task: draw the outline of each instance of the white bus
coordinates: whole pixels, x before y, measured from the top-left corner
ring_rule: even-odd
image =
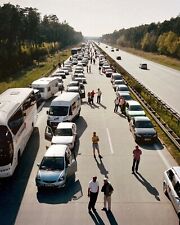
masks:
[[[56,94],[59,90],[59,81],[57,77],[45,77],[41,78],[32,82],[32,88],[37,89],[39,90],[42,98],[46,100],[47,99],[48,99]]]
[[[33,89],[29,88],[12,88],[7,90],[0,95],[0,178],[3,178],[12,176],[15,169],[19,162],[21,156],[32,133],[37,117],[37,108],[36,101]]]

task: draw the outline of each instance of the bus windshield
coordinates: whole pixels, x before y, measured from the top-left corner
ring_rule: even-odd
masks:
[[[49,110],[49,115],[56,116],[65,116],[69,113],[68,112],[69,107],[67,106],[51,106]]]

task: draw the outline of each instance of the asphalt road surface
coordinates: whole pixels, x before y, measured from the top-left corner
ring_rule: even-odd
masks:
[[[133,225],[178,225],[179,221],[175,211],[171,203],[164,194],[162,189],[163,175],[164,170],[169,167],[176,164],[161,142],[153,145],[144,145],[140,146],[143,152],[138,175],[131,174],[132,158],[132,152],[135,146],[134,140],[129,130],[127,119],[123,117],[120,113],[113,113],[115,94],[111,86],[110,79],[99,73],[97,63],[92,66],[92,74],[86,74],[88,83],[86,86],[86,92],[100,88],[102,92],[102,102],[91,107],[84,101],[82,107],[80,118],[76,121],[78,129],[79,142],[78,142],[75,150],[77,157],[78,170],[75,176],[69,182],[66,188],[60,190],[43,192],[38,193],[35,184],[35,178],[37,171],[37,165],[41,160],[46,150],[46,146],[51,144],[44,139],[44,133],[47,116],[46,112],[51,101],[46,102],[44,106],[38,115],[38,119],[35,130],[28,143],[26,150],[23,155],[20,165],[11,179],[3,182],[0,186],[0,225],[61,225],[90,225],[94,224]],[[98,178],[101,190],[104,177],[108,177],[114,189],[112,196],[112,213],[110,214],[100,210],[103,206],[103,195],[100,191],[96,205],[97,213],[90,215],[87,208],[89,199],[87,195],[88,183],[95,174]],[[100,150],[103,157],[102,162],[94,159],[92,154],[91,139],[93,131],[96,131],[100,139]]]
[[[122,67],[132,75],[147,88],[153,92],[157,96],[167,104],[173,109],[180,114],[180,103],[179,99],[180,95],[180,71],[175,70],[153,62],[120,50],[118,52],[114,47],[114,52],[111,52],[111,47],[106,48],[107,45],[101,43],[100,46],[103,50],[119,63]],[[147,63],[148,69],[149,70],[143,70],[139,68],[139,63]],[[122,58],[122,60],[116,60],[116,57],[120,55]]]

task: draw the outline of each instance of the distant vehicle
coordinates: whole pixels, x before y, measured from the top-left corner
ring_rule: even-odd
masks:
[[[68,146],[66,145],[62,145],[59,144],[55,145],[51,145],[46,152],[39,166],[39,169],[37,173],[35,181],[36,181],[36,185],[39,191],[44,188],[61,188],[65,186],[67,181],[68,177],[72,176],[77,170],[77,162],[73,159],[72,158],[71,152]]]
[[[111,52],[114,52],[114,48],[113,49],[112,47]]]
[[[54,73],[62,77],[62,79],[65,79],[66,78],[66,74],[65,71],[60,69],[61,70],[58,70]]]
[[[109,66],[106,62],[104,65],[103,63],[102,69],[102,73],[105,73],[107,69],[111,69],[110,64]]]
[[[108,48],[108,46],[105,47]]]
[[[116,58],[117,60],[121,60],[121,56],[117,56]]]
[[[114,80],[112,84],[112,86],[114,90],[115,92],[117,87],[119,85],[125,84],[125,81],[123,80]]]
[[[157,134],[156,130],[155,130],[153,125],[148,117],[144,116],[137,116],[132,118],[129,124],[130,128],[131,131],[134,137],[135,141],[139,143],[140,142],[156,142],[157,140]]]
[[[64,86],[62,78],[62,76],[57,74],[51,74],[53,75],[50,77],[54,77],[58,78],[58,83],[59,91],[63,91],[64,90]]]
[[[123,79],[121,74],[119,73],[113,73],[111,76],[111,83],[112,83],[116,80],[122,80]]]
[[[145,63],[143,63],[139,65],[139,68],[146,70],[147,70],[147,64]]]
[[[0,95],[0,106],[1,104],[0,111],[0,178],[3,178],[12,176],[14,172],[16,167],[20,163],[20,158],[33,131],[36,122],[37,116],[37,109],[36,100],[34,92],[32,88],[11,88],[8,89]]]
[[[78,93],[70,92],[63,92],[61,95],[52,100],[51,105],[50,103],[49,111],[47,111],[48,117],[47,121],[47,125],[54,129],[56,128],[59,122],[70,122],[79,117],[81,109],[81,99],[79,94]]]
[[[180,168],[179,166],[175,166],[168,169],[164,172],[163,179],[163,190],[164,192],[168,197],[172,203],[177,213],[179,218],[180,218]]]
[[[63,123],[59,123],[55,131],[53,133],[53,130],[49,127],[47,126],[45,130],[45,139],[51,141],[51,144],[63,144],[68,145],[68,147],[72,150],[74,148],[77,136],[77,128],[75,123],[69,122],[61,122]]]
[[[116,51],[119,51],[118,47],[117,49],[116,47]]]
[[[106,69],[105,72],[106,77],[111,77],[112,73],[113,75],[113,71],[110,67],[110,69]]]
[[[45,100],[50,98],[59,91],[58,80],[58,78],[54,77],[45,77],[41,78],[32,82],[32,85],[31,85],[33,89],[38,89],[40,92],[42,98],[45,99]]]
[[[129,89],[127,85],[123,84],[119,84],[121,85],[117,85],[116,88],[116,92],[121,91],[119,92],[124,92],[129,93]]]
[[[77,54],[81,52],[81,47],[76,47],[78,48],[72,48],[71,51],[71,55]]]
[[[82,90],[79,86],[67,86],[66,92],[67,91],[68,92],[72,92],[79,93],[79,94],[82,100],[83,97],[84,99],[85,97],[85,89]]]
[[[127,103],[132,100],[133,100],[132,96],[127,92],[121,91],[123,92],[119,91],[117,92],[117,96],[121,97],[119,96],[123,97],[126,102]]]
[[[129,122],[131,118],[137,116],[145,116],[145,113],[142,107],[139,102],[138,102],[134,100],[133,101],[129,101],[128,104],[128,106],[126,106],[126,115]]]

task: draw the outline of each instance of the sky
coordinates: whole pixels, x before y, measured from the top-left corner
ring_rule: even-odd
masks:
[[[104,34],[111,33],[115,30],[119,30],[123,28],[128,28],[138,26],[144,24],[149,24],[153,22],[162,22],[176,16],[180,15],[180,0],[0,0],[0,4],[1,6],[6,3],[10,3],[14,5],[18,5],[23,8],[28,7],[36,8],[41,15],[41,17],[52,14],[57,16],[60,22],[65,21],[77,31],[82,32],[83,36],[95,37],[96,36],[101,36]]]

